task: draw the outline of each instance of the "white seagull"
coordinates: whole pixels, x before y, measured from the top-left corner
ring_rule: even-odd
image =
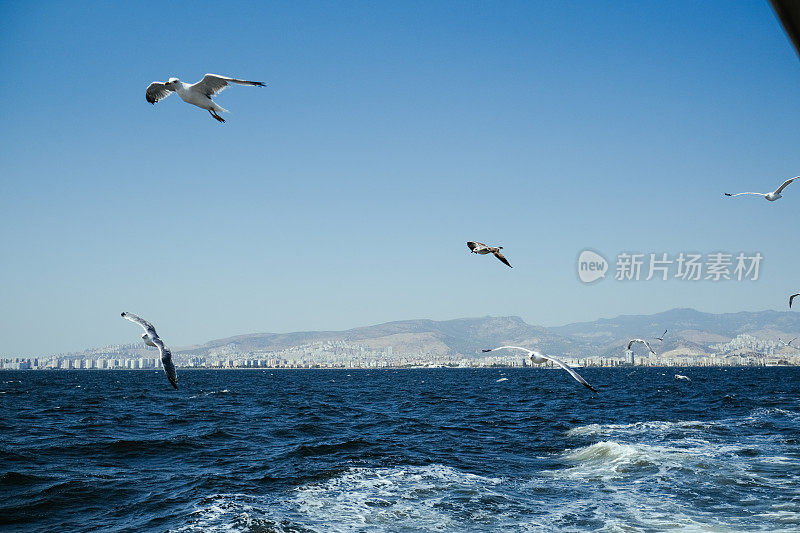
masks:
[[[790,345],[791,347],[792,342],[798,338],[796,336],[794,339],[793,337],[790,341],[786,342],[782,341],[779,337],[778,339],[778,343],[779,342],[785,346],[789,347]]]
[[[177,78],[171,78],[166,82],[154,82],[149,85],[146,91],[146,99],[149,103],[153,104],[167,97],[172,92],[177,92],[181,99],[200,108],[208,110],[212,117],[221,123],[226,122],[217,112],[228,112],[213,101],[212,97],[224,90],[231,83],[262,87],[266,86],[263,82],[249,81],[212,74],[206,74],[201,81],[194,84],[188,84],[181,81]]]
[[[483,349],[482,352],[488,352],[505,349],[515,349],[527,352],[532,363],[541,364],[550,361],[555,363],[570,373],[573,378],[586,387],[596,393],[599,392],[587,382],[574,370],[563,362],[553,357],[545,355],[539,352],[516,346],[502,346],[497,348],[487,349]]]
[[[685,381],[689,382],[693,381],[687,376],[679,374],[675,374],[674,377],[677,380]]]
[[[644,344],[653,355],[657,355],[655,351],[651,348],[650,344],[647,341],[643,339],[636,338],[630,340],[627,346],[627,350],[631,350],[632,345],[635,343],[640,343]]]
[[[663,333],[661,337],[657,337],[656,339],[663,342],[663,339],[668,330],[664,330],[666,331]]]
[[[786,180],[778,189],[772,192],[767,193],[751,192],[746,192],[733,194],[729,193],[724,193],[725,195],[730,197],[734,196],[747,195],[758,195],[763,197],[769,201],[776,201],[782,197],[782,191],[790,184],[794,181],[800,178],[800,175]]]
[[[172,361],[172,356],[171,351],[167,348],[159,337],[153,325],[145,320],[131,313],[122,312],[121,317],[138,324],[145,329],[145,333],[141,336],[147,346],[157,347],[159,350],[164,370],[170,382],[175,389],[178,389],[177,382],[177,376],[175,367]]]
[[[499,260],[509,267],[513,268],[504,256],[499,251],[504,247],[491,247],[485,244],[479,242],[469,241],[468,240],[467,245],[471,251],[471,253],[474,253],[483,255],[491,253]]]
[[[796,293],[798,294],[794,294],[789,297],[789,307],[791,310],[793,302],[793,301],[796,297],[800,296],[800,293]]]

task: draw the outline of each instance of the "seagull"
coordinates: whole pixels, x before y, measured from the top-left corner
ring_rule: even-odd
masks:
[[[653,355],[657,355],[646,340],[637,338],[630,340],[627,347],[627,350],[631,350],[631,348],[634,343],[643,343]]]
[[[471,251],[471,253],[474,253],[483,255],[491,253],[504,264],[511,268],[513,268],[504,256],[499,252],[504,247],[491,247],[485,244],[479,242],[469,241],[468,240],[467,245]]]
[[[542,354],[539,352],[516,346],[502,346],[495,348],[482,350],[483,353],[505,349],[515,349],[527,352],[532,363],[539,364],[545,363],[547,361],[551,361],[557,364],[564,369],[569,372],[572,377],[586,387],[596,393],[599,392],[587,382],[574,370],[563,362],[553,357]]]
[[[800,175],[786,180],[778,189],[774,191],[769,193],[750,192],[736,193],[738,194],[724,193],[728,197],[743,195],[756,195],[763,196],[766,200],[771,201],[776,201],[782,197],[782,191],[790,184],[794,181],[800,178]]]
[[[181,81],[177,78],[171,78],[166,82],[154,82],[149,85],[146,91],[146,101],[153,104],[167,97],[172,92],[176,92],[186,102],[207,110],[220,123],[226,122],[217,112],[228,112],[213,101],[212,97],[224,90],[231,83],[262,87],[266,86],[263,82],[249,81],[212,74],[206,74],[201,81],[194,84],[188,84]]]
[[[687,376],[679,374],[675,374],[674,377],[676,380],[680,380],[689,382],[693,381]]]
[[[800,296],[800,293],[798,293],[790,296],[789,301],[789,308],[792,308],[792,304],[795,297]]]
[[[144,328],[145,332],[142,337],[146,345],[158,348],[165,373],[173,387],[177,390],[177,376],[175,367],[172,361],[172,356],[171,351],[167,348],[159,337],[153,325],[138,316],[131,313],[122,312],[121,317],[138,324]]]
[[[796,337],[787,342],[783,342],[780,338],[778,338],[778,342],[779,342],[785,346],[791,346],[791,343],[798,338]]]
[[[663,342],[663,339],[668,330],[664,330],[666,331],[663,333],[661,337],[657,337],[656,339]]]

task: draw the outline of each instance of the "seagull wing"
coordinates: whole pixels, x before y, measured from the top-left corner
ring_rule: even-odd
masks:
[[[631,350],[631,347],[634,342],[637,342],[637,340],[635,339],[631,340],[630,340],[627,346],[627,350]]]
[[[166,87],[166,84],[162,82],[152,82],[148,87],[146,91],[146,101],[154,105],[157,102],[165,98],[170,95],[173,90]]]
[[[515,349],[524,351],[528,353],[529,355],[533,353],[533,351],[522,347],[514,346],[500,346],[502,347],[498,347],[490,349],[485,349],[481,351],[486,352],[488,352],[505,349]]]
[[[797,296],[800,296],[800,293],[796,294],[794,294],[790,296],[789,301],[789,306],[791,309],[793,301]]]
[[[600,393],[594,388],[574,370],[566,364],[558,359],[547,355],[540,354],[545,358],[557,364],[568,372],[573,378],[586,387],[596,393]]]
[[[169,381],[176,390],[178,389],[177,382],[177,376],[176,369],[172,360],[172,356],[171,352],[164,344],[160,338],[155,338],[154,341],[159,350],[163,367]]]
[[[800,54],[800,11],[795,0],[770,0],[774,10],[781,22],[788,36],[792,42],[798,54]]]
[[[725,195],[730,197],[744,195],[754,195],[765,196],[766,194],[767,193],[751,192],[744,192],[740,193],[733,194],[729,193],[724,193]]]
[[[266,85],[261,82],[249,81],[212,74],[206,74],[202,80],[192,85],[191,88],[199,91],[209,97],[216,95],[227,87],[231,83],[263,87]]]
[[[643,343],[644,343],[651,353],[653,353],[653,355],[657,355],[655,351],[653,350],[648,341],[644,340],[640,341]]]
[[[494,256],[507,266],[511,268],[513,268],[507,260],[499,251],[495,251],[494,253],[493,251]]]
[[[471,251],[473,251],[477,248],[481,248],[486,247],[486,245],[479,242],[469,241],[468,240],[467,245]]]
[[[153,339],[158,339],[158,335],[153,325],[147,321],[141,318],[134,314],[126,312],[122,312],[121,315],[122,317],[139,325],[144,328],[145,332]]]
[[[794,181],[798,179],[799,175],[798,177],[791,178],[786,180],[775,192],[776,193],[780,193],[790,184]]]

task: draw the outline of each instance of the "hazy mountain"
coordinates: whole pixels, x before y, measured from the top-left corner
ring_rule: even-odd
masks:
[[[633,337],[653,339],[668,330],[663,342],[655,341],[652,346],[660,353],[678,350],[687,353],[709,353],[709,345],[728,342],[738,335],[745,334],[769,340],[780,338],[787,340],[800,335],[800,313],[775,311],[745,312],[718,314],[703,313],[692,309],[682,308],[651,315],[624,315],[611,319],[601,319],[591,322],[575,323],[549,329],[553,332],[569,339],[586,350],[600,354],[619,353],[619,347]]]
[[[412,320],[393,322],[341,331],[329,331],[251,334],[211,341],[203,345],[179,350],[181,354],[205,355],[212,350],[226,347],[233,352],[274,351],[320,341],[340,340],[377,349],[392,346],[395,353],[426,353],[440,355],[478,356],[482,348],[511,344],[535,347],[547,353],[574,356],[623,354],[625,345],[632,336],[650,339],[658,353],[695,354],[713,353],[710,346],[728,342],[741,333],[772,341],[780,337],[786,340],[800,335],[800,313],[771,311],[718,314],[703,313],[692,309],[675,309],[652,315],[625,315],[614,318],[547,328],[528,324],[518,317],[494,317],[468,318],[444,321]],[[653,340],[667,330],[663,343]]]
[[[203,345],[177,350],[182,354],[203,355],[211,349],[226,347],[241,351],[273,351],[320,341],[340,340],[377,349],[392,346],[395,353],[416,353],[423,352],[440,355],[460,354],[466,356],[477,356],[483,348],[496,346],[501,343],[512,343],[526,345],[555,345],[568,344],[570,340],[561,338],[549,329],[528,324],[518,317],[484,317],[458,319],[445,321],[415,320],[393,322],[341,331],[301,332],[280,334],[266,333],[244,335],[211,341]]]
[[[689,309],[674,309],[653,315],[625,315],[614,318],[547,328],[528,324],[518,317],[497,317],[465,318],[445,321],[413,320],[393,322],[341,331],[319,331],[284,333],[256,333],[209,341],[205,344],[186,347],[173,347],[173,353],[182,358],[189,356],[222,357],[224,353],[231,355],[280,351],[321,341],[342,341],[381,351],[391,346],[395,354],[426,354],[440,356],[479,357],[481,349],[506,344],[513,344],[535,348],[548,354],[569,357],[623,355],[629,338],[638,337],[649,339],[657,353],[665,355],[704,355],[716,352],[712,346],[727,343],[739,335],[751,335],[758,341],[788,340],[800,336],[800,313],[771,311],[711,314]],[[125,349],[132,354],[153,354],[144,345],[138,343]],[[654,339],[668,329],[663,343]],[[88,350],[83,353],[98,353],[98,350]]]

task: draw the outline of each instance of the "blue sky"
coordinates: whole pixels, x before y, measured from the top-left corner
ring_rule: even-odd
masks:
[[[800,62],[765,0],[727,2],[339,2],[221,3],[5,2],[0,4],[3,113],[0,156],[0,356],[38,355],[137,340],[139,333],[118,314],[128,310],[150,319],[170,345],[185,345],[248,332],[341,329],[399,319],[515,315],[542,326],[687,306],[711,312],[785,308],[788,294],[799,287],[800,250],[794,246],[800,186],[774,204],[755,197],[724,199],[722,191],[773,190],[784,178],[800,174]],[[758,282],[578,282],[575,262],[583,248],[597,249],[612,261],[618,252],[761,252],[765,259]],[[224,126],[173,96],[152,107],[143,98],[148,83],[175,76],[192,83],[208,72],[266,81],[268,88],[233,87],[217,98],[230,113]],[[468,254],[467,239],[503,245],[513,271],[491,258]]]

